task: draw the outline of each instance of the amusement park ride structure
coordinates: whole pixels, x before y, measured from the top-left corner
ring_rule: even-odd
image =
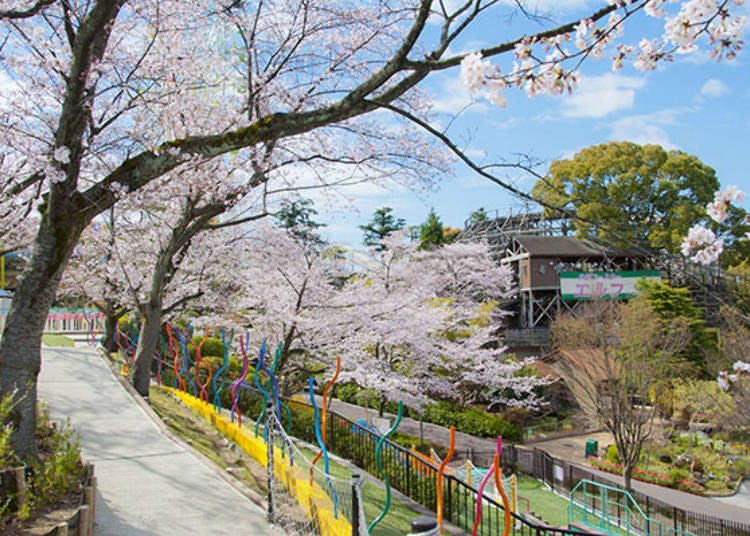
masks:
[[[456,240],[466,242],[487,241],[498,263],[511,266],[518,288],[517,294],[502,305],[503,309],[512,313],[506,327],[505,341],[516,352],[526,349],[532,352],[549,344],[549,326],[554,317],[564,311],[575,312],[577,305],[592,297],[611,294],[613,298],[626,299],[633,294],[616,292],[642,277],[667,280],[673,286],[690,288],[696,301],[705,310],[708,322],[716,321],[719,305],[731,300],[731,288],[748,283],[728,276],[717,266],[708,267],[694,263],[683,257],[638,246],[626,250],[618,249],[574,236],[574,227],[568,217],[550,217],[541,212],[527,210],[509,211],[504,215],[497,211],[485,220],[477,222],[468,222]],[[576,278],[574,284],[580,288],[583,280],[591,280],[591,289],[600,289],[586,295],[570,294],[564,287],[571,284],[568,278]]]

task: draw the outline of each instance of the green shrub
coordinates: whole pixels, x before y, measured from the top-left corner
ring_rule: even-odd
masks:
[[[727,489],[727,485],[723,481],[719,480],[708,480],[704,485],[706,489],[713,491],[719,491]]]
[[[334,389],[334,396],[340,400],[347,403],[355,404],[357,403],[356,396],[360,392],[360,388],[354,383],[347,383],[343,384],[337,384]]]
[[[676,486],[680,481],[688,479],[690,477],[690,473],[688,470],[675,467],[668,469],[667,475],[673,486]]]
[[[47,414],[45,410],[42,425],[37,427],[37,441],[40,452],[40,463],[34,466],[34,475],[32,481],[32,487],[36,504],[53,504],[65,496],[67,492],[75,487],[82,481],[85,470],[80,460],[80,453],[79,438],[67,422],[60,426],[53,424],[45,423]]]
[[[201,347],[201,356],[222,356],[223,360],[224,348],[220,338],[208,337]],[[204,338],[202,335],[195,335],[189,345],[189,351],[191,359],[195,359],[195,349],[200,345]]]
[[[79,438],[67,422],[61,425],[50,422],[48,412],[42,403],[37,409],[37,424],[35,436],[38,453],[38,459],[30,466],[31,474],[24,504],[16,511],[11,511],[10,505],[12,498],[0,506],[0,519],[5,519],[13,515],[21,520],[27,519],[32,508],[36,506],[48,506],[56,503],[72,490],[78,489],[83,479],[86,470],[80,459]],[[12,422],[8,421],[15,403],[12,394],[3,398],[0,404],[0,460],[3,464],[0,468],[5,469],[19,464],[19,460],[13,452],[10,441],[13,431]]]
[[[608,462],[619,464],[620,462],[617,446],[613,444],[608,446],[606,451],[605,458]]]
[[[488,413],[478,408],[472,408],[464,410],[458,410],[447,401],[440,401],[424,408],[424,421],[447,427],[456,426],[457,430],[474,436],[489,438],[500,436],[511,441],[518,441],[521,437],[520,429],[515,425],[497,415]]]

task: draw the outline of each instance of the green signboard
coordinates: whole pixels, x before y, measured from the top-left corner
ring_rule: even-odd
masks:
[[[637,282],[643,279],[659,281],[661,277],[659,271],[619,271],[615,272],[560,272],[560,292],[563,300],[587,300],[599,298],[618,299],[625,299],[633,297],[637,293],[636,286]]]

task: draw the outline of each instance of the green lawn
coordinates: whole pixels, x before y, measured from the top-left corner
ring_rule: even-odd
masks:
[[[74,347],[75,343],[73,339],[62,335],[52,334],[43,334],[42,343],[50,347]]]
[[[528,500],[530,506],[529,511],[535,512],[537,518],[541,518],[550,525],[561,526],[567,526],[568,522],[568,500],[550,491],[546,485],[530,476],[524,475],[519,475],[518,480],[518,495]],[[624,535],[625,532],[614,527],[611,533],[615,535]],[[525,510],[525,506],[519,500],[518,505],[518,509],[521,513]]]
[[[567,517],[568,501],[550,491],[545,484],[529,476],[523,475],[519,475],[517,480],[518,484],[518,495],[524,499],[528,500],[529,506],[529,511],[536,513],[536,517],[542,519],[551,525],[562,526],[567,526]],[[519,500],[516,506],[521,513],[525,510],[525,501]]]

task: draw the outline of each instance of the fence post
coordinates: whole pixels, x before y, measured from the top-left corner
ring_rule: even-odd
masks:
[[[360,499],[359,495],[360,479],[361,478],[359,474],[354,473],[351,476],[352,510],[351,518],[352,533],[351,531],[352,536],[358,536],[360,532],[360,524],[362,521],[360,518]]]
[[[264,430],[267,443],[267,477],[268,481],[267,504],[267,519],[272,525],[274,522],[273,493],[273,474],[274,470],[273,441],[273,436],[274,428],[272,424],[272,421],[274,409],[273,405],[269,403],[267,406],[268,416],[265,423],[265,430]]]

